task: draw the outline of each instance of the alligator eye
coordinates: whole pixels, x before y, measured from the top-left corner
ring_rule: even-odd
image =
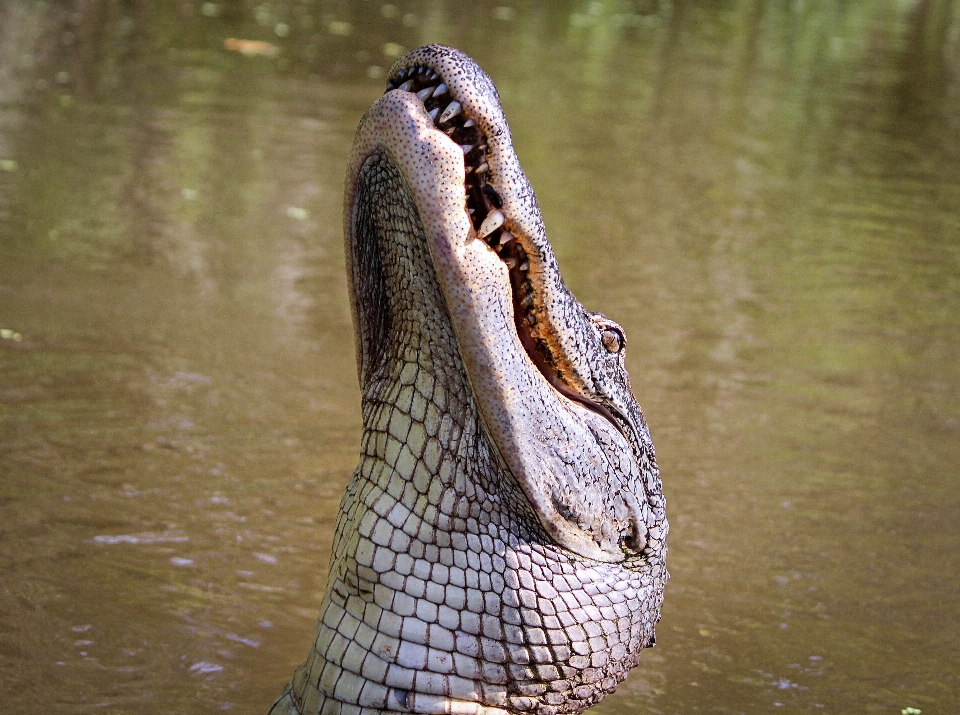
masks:
[[[624,341],[622,335],[616,330],[608,328],[602,331],[601,338],[603,344],[607,351],[611,353],[617,353],[622,349]]]

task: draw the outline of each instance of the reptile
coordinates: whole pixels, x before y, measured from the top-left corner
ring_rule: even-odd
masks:
[[[478,65],[456,49],[432,44],[404,55],[390,70],[385,94],[363,115],[350,157],[345,189],[344,229],[363,417],[360,461],[341,501],[324,598],[309,654],[271,710],[271,715],[421,713],[484,715],[580,713],[617,688],[645,648],[654,644],[665,582],[667,519],[651,436],[625,370],[626,337],[618,323],[583,308],[562,281],[534,193],[519,165],[495,87]]]

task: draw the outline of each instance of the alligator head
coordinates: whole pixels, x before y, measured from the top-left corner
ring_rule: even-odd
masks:
[[[652,442],[624,367],[625,336],[617,323],[584,309],[562,282],[534,195],[519,165],[494,85],[476,64],[456,50],[433,44],[405,55],[392,69],[385,94],[367,111],[359,127],[347,175],[344,218],[364,424],[361,460],[341,504],[328,583],[312,648],[272,713],[455,713],[489,715],[578,713],[613,691],[653,639],[664,587],[667,522]]]

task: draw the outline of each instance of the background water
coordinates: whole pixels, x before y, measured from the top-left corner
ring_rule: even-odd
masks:
[[[306,652],[320,600],[339,496],[357,460],[360,420],[340,229],[341,178],[355,125],[399,52],[435,40],[473,54],[497,83],[523,165],[536,188],[565,278],[582,302],[622,322],[630,339],[628,366],[657,444],[671,521],[668,589],[656,649],[597,713],[845,713],[960,713],[960,2],[940,0],[493,3],[221,2],[86,0],[0,3],[0,698],[5,713],[264,713]]]

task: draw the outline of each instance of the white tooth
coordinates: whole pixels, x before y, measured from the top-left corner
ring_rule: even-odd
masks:
[[[471,127],[475,125],[475,121],[472,119],[468,119],[464,122],[463,126],[466,128]]]
[[[469,207],[468,212],[471,216],[475,214],[475,209]]]
[[[478,232],[479,238],[484,238],[503,225],[505,217],[501,211],[495,209],[489,213],[483,221]]]
[[[433,92],[434,88],[432,87],[428,87],[423,89],[417,93],[417,96],[420,101],[424,102],[430,97]]]
[[[460,146],[462,150],[465,155],[472,151],[474,147],[473,145],[460,145]]]
[[[525,308],[528,308],[533,305],[534,299],[532,294],[529,294],[520,301],[520,305]]]
[[[476,168],[476,173],[481,174],[485,173],[489,170],[489,166],[487,162],[485,162]]]
[[[398,89],[406,91],[410,91],[413,85],[413,80],[408,80],[402,84],[398,87]]]
[[[433,121],[436,122],[436,118],[439,111],[439,107],[435,107],[428,112],[428,114]]]
[[[451,119],[461,112],[462,107],[460,103],[455,100],[449,103],[440,116],[437,123],[443,123]]]
[[[508,268],[512,270],[517,264],[517,258],[509,257],[505,259],[504,258],[504,262]]]
[[[430,81],[432,81],[438,78],[439,76],[436,71],[430,69],[427,76]]]
[[[529,268],[529,261],[525,260],[520,264],[519,269],[523,271],[527,271]]]
[[[434,92],[434,96],[439,96],[446,93],[448,90],[446,83],[441,83],[435,88]]]
[[[506,244],[510,241],[514,239],[514,235],[508,231],[502,231],[500,238],[500,244],[501,246]]]
[[[474,167],[469,165],[468,164],[465,168],[465,175],[469,175],[470,173],[474,171]]]

